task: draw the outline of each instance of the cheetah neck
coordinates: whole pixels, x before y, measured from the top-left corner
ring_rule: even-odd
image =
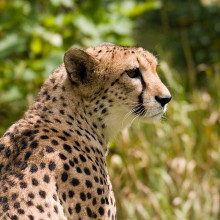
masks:
[[[72,86],[70,83],[65,71],[62,67],[58,68],[45,83],[42,87],[35,101],[28,111],[25,115],[25,119],[29,118],[33,121],[33,118],[37,118],[48,123],[49,122],[55,123],[60,130],[64,130],[68,133],[69,132],[74,132],[74,135],[78,135],[78,138],[81,140],[85,139],[85,141],[93,142],[98,147],[102,149],[103,153],[107,152],[107,148],[108,140],[104,133],[103,123],[97,123],[99,120],[98,116],[97,118],[91,117],[86,110],[85,101],[72,91]],[[37,117],[32,117],[35,116],[37,115]]]

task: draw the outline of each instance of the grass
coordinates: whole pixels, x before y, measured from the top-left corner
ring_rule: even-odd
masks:
[[[144,219],[163,220],[216,220],[220,219],[220,128],[220,91],[219,87],[220,77],[215,70],[205,74],[205,84],[199,88],[194,88],[188,92],[181,86],[185,83],[179,78],[177,78],[174,70],[170,70],[166,63],[162,62],[161,69],[164,73],[169,84],[173,99],[169,105],[166,118],[160,122],[155,124],[148,124],[136,123],[128,130],[123,131],[116,141],[112,142],[109,155],[107,158],[108,162],[109,170],[116,198],[118,209],[118,219],[129,220],[140,220]]]

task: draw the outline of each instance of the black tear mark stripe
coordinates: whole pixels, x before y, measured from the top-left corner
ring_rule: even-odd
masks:
[[[143,103],[143,94],[145,90],[147,87],[142,75],[141,73],[139,76],[142,86],[142,90],[139,96],[138,97],[138,108],[137,106],[134,110],[134,113],[142,116],[143,115],[145,114],[145,109]]]

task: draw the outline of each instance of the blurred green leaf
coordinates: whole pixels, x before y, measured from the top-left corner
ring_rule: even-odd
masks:
[[[147,1],[139,3],[135,3],[134,1],[125,1],[120,9],[121,13],[126,16],[133,17],[138,16],[149,10],[159,9],[162,5],[161,1],[159,0],[155,1]]]
[[[22,98],[22,95],[18,87],[15,86],[11,87],[10,87],[7,92],[6,90],[5,93],[4,92],[1,96],[1,102],[10,102],[16,100],[18,100]]]
[[[22,38],[15,34],[10,34],[5,37],[5,38],[0,41],[0,51],[1,51],[0,55],[0,59],[2,59],[12,54],[17,54],[15,53],[23,52],[25,50],[26,46],[26,39]]]

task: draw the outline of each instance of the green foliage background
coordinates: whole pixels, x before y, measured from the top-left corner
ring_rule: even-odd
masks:
[[[128,130],[123,131],[116,140],[111,143],[108,159],[109,171],[117,199],[118,213],[118,219],[128,220],[139,220],[143,219],[164,220],[216,220],[220,219],[220,48],[220,3],[216,0],[196,0],[138,1],[78,0],[31,0],[15,0],[11,1],[1,0],[0,5],[1,14],[0,19],[0,134],[3,134],[10,125],[21,117],[32,102],[37,92],[44,81],[56,67],[62,63],[64,51],[73,46],[84,48],[97,45],[102,42],[110,42],[123,45],[135,45],[142,46],[154,53],[160,61],[159,74],[172,93],[173,99],[169,106],[165,120],[152,125],[136,123]]]

